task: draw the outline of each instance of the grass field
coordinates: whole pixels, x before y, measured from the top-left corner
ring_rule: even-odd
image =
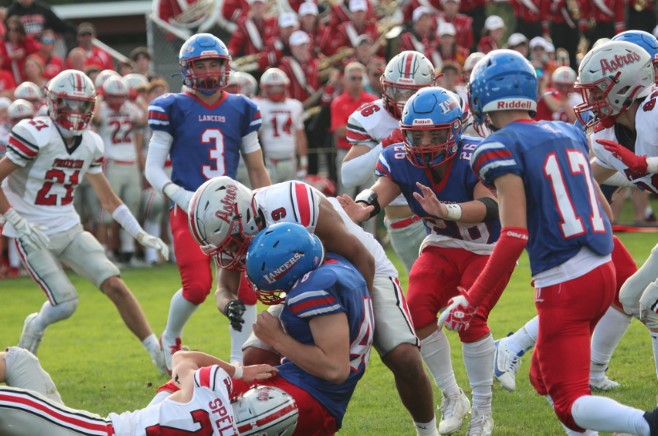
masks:
[[[73,317],[49,327],[38,353],[43,365],[51,373],[67,405],[103,414],[141,408],[148,403],[158,385],[166,381],[150,362],[148,354],[123,324],[108,299],[81,278],[71,276],[80,294],[79,307]],[[399,401],[392,377],[373,349],[369,367],[350,404],[341,435],[414,435],[411,420]],[[655,407],[657,390],[656,375],[648,332],[639,322],[634,321],[613,357],[608,375],[623,384],[609,396],[630,405],[647,410]],[[510,393],[494,385],[494,403],[495,435],[559,435],[564,434],[546,401],[534,392],[528,382],[529,359],[525,359],[518,375],[516,392]],[[164,266],[152,269],[125,270],[123,276],[140,301],[155,331],[159,336],[165,324],[170,297],[179,286],[179,278],[175,266]],[[39,309],[45,297],[29,278],[0,281],[0,346],[17,344],[26,315]],[[527,258],[524,254],[509,286],[490,317],[490,325],[496,339],[521,326],[535,313]],[[228,359],[229,346],[227,319],[216,311],[210,298],[190,320],[184,334],[184,342],[194,349],[200,349]],[[640,265],[658,240],[658,233],[619,235]],[[459,384],[466,392],[470,391],[461,356],[461,347],[456,334],[449,333],[455,370]],[[435,387],[435,402],[439,404],[440,394]],[[406,286],[406,275],[401,278]]]

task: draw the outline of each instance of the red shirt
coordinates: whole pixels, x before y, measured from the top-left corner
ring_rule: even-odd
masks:
[[[63,71],[64,67],[64,63],[62,59],[56,55],[52,55],[49,59],[45,61],[44,71],[43,75],[45,79],[49,80],[56,76],[59,72]]]
[[[532,23],[541,21],[547,17],[549,12],[551,2],[546,0],[511,0],[513,12],[517,19],[526,22]],[[533,8],[527,6],[526,2],[535,7]]]
[[[12,90],[16,87],[16,83],[13,76],[10,72],[6,70],[0,69],[0,92]]]
[[[290,80],[289,97],[303,102],[312,94],[310,93],[317,90],[321,87],[321,82],[319,74],[319,59],[316,58],[303,65],[295,61],[292,57],[287,56],[282,58],[278,68],[284,71]],[[295,63],[299,66],[299,70],[292,67]],[[296,72],[301,70],[301,73],[294,73]],[[304,80],[301,83],[300,79]]]
[[[477,47],[479,51],[486,54],[493,50],[500,48],[496,40],[487,34],[486,36],[482,37],[478,43]]]
[[[260,20],[256,20],[247,16],[240,20],[237,27],[230,40],[227,48],[233,58],[246,55],[258,54],[270,47],[278,31],[277,17],[271,17]],[[250,29],[257,34],[250,33]],[[260,37],[260,41],[256,40]]]
[[[98,67],[102,70],[109,69],[114,71],[114,67],[111,56],[106,52],[97,47],[93,46],[89,52],[85,50],[86,56],[86,65],[94,65]],[[67,62],[67,67],[70,68],[70,66]]]
[[[583,7],[581,21],[581,30],[584,30],[583,27],[587,23],[587,19],[594,19],[595,22],[600,23],[607,23],[614,22],[615,29],[615,33],[621,33],[624,29],[624,0],[602,0],[599,2],[595,2],[592,0],[584,2]],[[604,5],[605,9],[598,6],[596,3],[601,3]]]
[[[39,44],[32,36],[27,35],[23,41],[16,45],[8,41],[2,40],[0,43],[0,57],[2,60],[0,67],[12,73],[17,84],[24,81],[24,68],[26,57],[31,54],[38,52]],[[8,54],[22,48],[26,54],[22,57],[12,61]]]
[[[457,44],[470,50],[474,44],[474,37],[472,25],[473,19],[469,16],[459,13],[451,18],[447,17],[443,12],[438,15],[437,22],[440,20],[454,25],[456,32],[456,40]]]
[[[331,105],[331,131],[334,132],[340,127],[346,126],[348,120],[351,114],[364,103],[372,102],[378,98],[364,91],[362,91],[359,98],[355,99],[345,90],[341,95],[334,99]],[[345,137],[337,138],[336,143],[337,148],[348,150],[352,147]]]

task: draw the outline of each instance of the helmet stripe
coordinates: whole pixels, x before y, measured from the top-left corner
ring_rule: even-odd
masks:
[[[412,54],[408,54],[406,58],[404,64],[404,70],[403,75],[406,77],[411,78],[412,71],[412,67],[415,62],[414,63],[415,57],[416,56]]]

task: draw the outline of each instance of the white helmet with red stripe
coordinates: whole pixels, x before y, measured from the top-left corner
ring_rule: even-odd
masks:
[[[39,86],[32,82],[23,82],[17,86],[14,91],[14,99],[21,99],[29,101],[36,108],[40,107],[42,103],[43,94]]]
[[[30,102],[24,99],[17,99],[11,103],[7,110],[8,116],[12,124],[14,124],[23,119],[30,118],[34,117],[35,111],[34,105]]]
[[[285,72],[278,68],[268,68],[261,77],[260,82],[260,88],[264,97],[272,101],[279,102],[286,100],[286,90],[290,83],[290,81]]]
[[[82,72],[77,70],[64,70],[52,79],[47,86],[47,99],[49,115],[58,125],[76,135],[80,135],[88,126],[93,116],[96,96],[96,92],[91,79]]]
[[[105,82],[111,77],[116,77],[120,78],[122,76],[117,72],[110,69],[106,69],[99,72],[94,81],[95,87],[99,93],[103,93],[103,86]]]
[[[244,269],[246,252],[250,242],[260,229],[262,221],[259,216],[252,191],[241,183],[226,176],[220,176],[207,181],[197,189],[190,202],[188,222],[191,233],[205,254],[209,256],[215,256],[220,267],[231,269]]]
[[[256,386],[239,397],[236,402],[232,403],[236,426],[239,434],[244,436],[251,435],[282,436],[292,435],[295,429],[298,420],[299,410],[294,398],[284,391],[276,387],[268,386]]]
[[[393,57],[388,63],[383,74],[380,79],[382,87],[382,97],[385,108],[397,119],[400,119],[406,101],[419,89],[433,85],[435,80],[434,68],[432,64],[422,53],[415,51],[404,51]]]

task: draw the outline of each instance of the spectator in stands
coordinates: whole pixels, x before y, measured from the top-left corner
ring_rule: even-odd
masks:
[[[121,60],[118,64],[117,72],[123,77],[134,72],[134,63],[129,59],[125,60]]]
[[[40,43],[38,54],[43,60],[44,64],[44,71],[43,75],[46,80],[50,80],[51,79],[64,69],[64,63],[61,57],[54,54],[54,47],[56,40],[54,31],[46,27],[41,34],[39,39]]]
[[[557,47],[565,48],[569,54],[569,63],[572,68],[577,68],[577,61],[576,56],[581,35],[581,31],[578,22],[584,8],[584,4],[590,0],[556,0],[550,2],[549,13],[544,18],[544,27],[548,25],[550,28],[550,36],[553,43]]]
[[[624,0],[603,0],[599,1],[591,1],[585,2],[579,23],[581,32],[585,32],[585,35],[592,43],[602,38],[611,38],[616,34],[624,31]]]
[[[485,21],[484,27],[482,31],[482,36],[478,44],[478,51],[482,52],[486,54],[493,50],[498,49],[502,47],[502,41],[505,31],[505,22],[500,16],[494,15],[490,15]]]
[[[93,45],[93,41],[97,35],[95,26],[91,23],[87,22],[83,22],[78,25],[77,32],[78,47],[83,49],[85,52],[86,60],[86,64],[89,65],[93,64],[98,66],[100,70],[109,69],[114,69],[114,67],[111,56],[101,49]]]
[[[576,115],[573,108],[578,104],[582,103],[579,93],[575,92],[573,86],[576,80],[577,76],[576,72],[569,66],[562,66],[553,71],[549,85],[541,95],[539,95],[535,119],[538,120],[547,120],[551,121],[555,120],[573,123],[576,119]]]
[[[266,16],[267,6],[264,0],[249,0],[249,10],[248,14],[240,19],[236,30],[232,35],[227,47],[234,61],[234,67],[239,65],[239,57],[251,55],[255,55],[257,59],[253,62],[249,62],[249,64],[257,63],[256,70],[262,72],[266,69],[269,64],[268,55],[269,49],[271,44],[274,40],[278,31],[277,17],[270,17]],[[249,71],[255,71],[251,67]]]
[[[526,36],[520,33],[512,33],[509,37],[505,45],[505,49],[506,48],[517,51],[523,55],[524,57],[528,58],[529,52],[529,42]]]
[[[416,10],[421,6],[425,7],[432,16],[437,16],[443,9],[442,5],[440,0],[430,0],[422,1],[416,0],[412,0],[404,3],[402,7],[403,17],[405,23],[413,22],[413,15]],[[436,25],[437,24],[433,23],[433,30],[436,30]],[[413,50],[418,50],[414,49],[410,49]]]
[[[368,35],[359,35],[357,44],[355,48],[354,56],[347,59],[344,63],[345,66],[351,62],[358,62],[365,66],[369,64],[370,61],[373,57],[373,50],[377,50],[373,42]]]
[[[380,79],[386,66],[386,62],[384,58],[378,56],[374,56],[366,66],[367,76],[367,82],[364,88],[368,93],[377,96],[382,95],[381,81]]]
[[[284,12],[278,16],[278,29],[275,36],[269,45],[267,56],[267,67],[277,67],[283,56],[290,56],[291,54],[289,43],[289,39],[292,33],[300,29],[299,21],[296,13],[292,12]]]
[[[325,28],[318,16],[319,12],[317,5],[312,1],[308,0],[300,5],[298,14],[300,23],[300,29],[307,33],[310,37],[311,41],[311,46],[314,51],[314,55],[317,56],[320,52],[319,44]]]
[[[1,68],[10,71],[14,78],[17,84],[24,80],[24,66],[26,57],[38,51],[39,45],[32,36],[26,34],[25,29],[19,17],[15,16],[9,18],[6,22],[7,28],[7,32],[4,39],[0,44],[0,55],[2,58]]]
[[[14,90],[16,86],[16,83],[14,79],[12,74],[8,71],[0,68],[0,97],[5,97],[12,98]]]
[[[450,61],[446,61],[437,71],[437,78],[437,85],[445,89],[457,93],[457,85],[461,75],[461,66],[457,63]]]
[[[542,0],[512,0],[510,1],[516,21],[516,26],[515,31],[524,35],[529,38],[548,34],[548,23],[544,19],[548,16],[550,4],[550,2]]]
[[[640,0],[630,0],[627,2],[626,15],[626,29],[641,30],[651,33],[656,25],[656,5],[654,1]]]
[[[320,97],[318,91],[321,87],[319,71],[319,60],[312,57],[310,45],[310,37],[304,31],[295,31],[289,39],[292,56],[284,57],[280,63],[280,67],[290,80],[289,97],[301,101],[306,109],[317,104]]]
[[[440,22],[438,29],[439,43],[437,50],[443,62],[452,62],[458,64],[459,66],[463,65],[469,54],[469,50],[467,48],[459,46],[456,41],[456,30],[453,24],[446,22]],[[439,65],[434,64],[435,67]]]
[[[7,19],[13,16],[17,16],[23,24],[26,34],[35,37],[40,34],[46,29],[51,29],[60,34],[71,34],[75,33],[75,27],[67,23],[58,17],[52,10],[48,4],[40,1],[30,0],[16,0],[7,8]]]
[[[440,0],[444,10],[438,16],[438,22],[442,21],[453,24],[456,30],[456,41],[458,45],[470,50],[474,48],[475,41],[473,29],[473,18],[459,12],[460,6],[460,0]]]
[[[149,81],[153,78],[152,63],[152,56],[150,51],[147,47],[141,46],[132,50],[130,54],[130,58],[134,64],[134,73],[140,74],[149,79]]]
[[[321,51],[327,56],[331,56],[337,53],[342,47],[355,48],[358,43],[358,36],[366,34],[374,41],[379,40],[379,32],[377,26],[377,21],[373,19],[368,19],[368,13],[369,5],[367,0],[349,0],[349,9],[351,13],[351,20],[339,24],[337,31],[328,26],[321,41]]]
[[[26,57],[24,69],[25,75],[25,80],[36,84],[39,88],[43,89],[48,80],[44,76],[44,66],[43,59],[37,54],[32,54]]]
[[[442,61],[437,49],[438,43],[438,38],[435,29],[435,16],[427,6],[419,6],[414,10],[412,15],[413,27],[400,35],[400,51],[417,51],[424,54],[434,65],[440,65]]]
[[[549,63],[550,60],[548,54],[549,42],[541,36],[538,36],[531,39],[529,44],[530,50],[529,58],[537,73],[540,84],[543,77],[547,72],[550,78]]]
[[[340,175],[340,168],[345,157],[351,146],[346,137],[346,126],[349,116],[364,103],[371,102],[378,98],[368,93],[364,90],[364,82],[366,71],[365,67],[359,63],[350,63],[345,68],[343,79],[343,93],[335,99],[331,104],[331,130],[334,134],[336,148],[337,150],[335,163],[338,169],[337,173]],[[356,187],[349,189],[342,184],[339,175],[338,180],[338,195],[346,193],[353,197],[364,188],[370,186],[374,180],[370,180],[361,187]]]
[[[331,10],[329,14],[329,21],[326,27],[330,29],[330,33],[336,34],[340,25],[351,20],[353,12],[349,4],[349,0],[345,0],[341,1],[337,1],[331,6]],[[366,0],[366,6],[367,10],[365,16],[367,20],[377,20],[370,2]]]

